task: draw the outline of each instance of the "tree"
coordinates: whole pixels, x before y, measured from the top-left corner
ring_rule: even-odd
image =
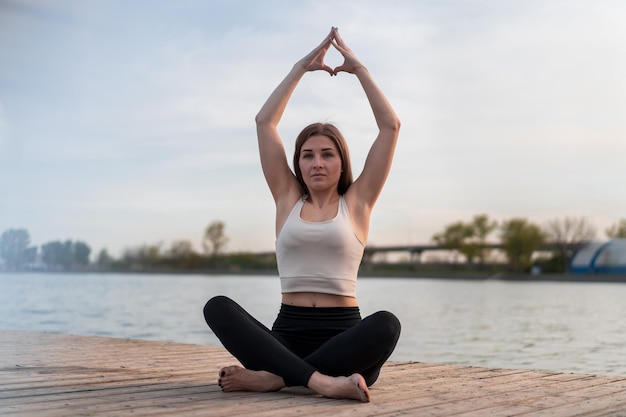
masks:
[[[0,241],[0,257],[4,262],[8,269],[20,269],[27,261],[27,256],[30,254],[26,253],[30,243],[30,238],[26,229],[8,229],[1,234]]]
[[[131,266],[153,267],[158,265],[161,259],[161,252],[162,242],[150,245],[144,245],[131,249],[127,249],[124,251],[123,258],[124,263]]]
[[[473,263],[476,257],[482,265],[484,262],[489,250],[487,247],[487,237],[497,226],[497,222],[490,220],[486,214],[475,215],[470,223],[456,222],[448,225],[442,233],[435,234],[431,239],[444,249],[452,250],[465,256],[468,264]]]
[[[571,257],[575,251],[577,246],[579,246],[586,242],[594,239],[596,235],[596,228],[588,220],[583,217],[566,217],[563,219],[554,219],[549,221],[545,228],[548,240],[556,246],[558,254],[562,263],[562,272],[566,271]]]
[[[497,221],[493,221],[488,218],[487,214],[475,215],[471,224],[473,238],[478,246],[477,255],[481,264],[484,264],[489,251],[487,247],[487,237],[496,229],[498,225]]]
[[[171,266],[183,269],[191,269],[199,267],[202,265],[202,258],[194,251],[192,242],[188,240],[177,240],[172,242],[169,252],[170,259],[168,260]]]
[[[102,267],[107,268],[113,263],[113,259],[109,254],[106,248],[103,248],[99,253],[97,261],[98,266]]]
[[[194,254],[193,247],[192,243],[187,240],[178,240],[173,242],[172,243],[169,251],[171,258],[188,258]]]
[[[42,254],[42,261],[50,267],[69,269],[74,262],[74,244],[69,240],[64,242],[60,241],[51,241],[41,246]]]
[[[225,227],[224,223],[220,221],[213,221],[206,229],[203,238],[202,245],[204,249],[207,254],[211,254],[211,256],[216,257],[225,246],[229,240],[224,231]]]
[[[74,257],[73,261],[76,265],[85,266],[89,265],[89,257],[91,252],[91,248],[85,243],[80,241],[78,241],[73,244],[73,250],[72,250]]]
[[[527,270],[531,267],[532,257],[533,253],[541,247],[545,240],[545,236],[540,227],[522,218],[515,218],[503,222],[500,228],[500,238],[502,247],[507,256],[512,269],[519,272]]]
[[[37,259],[38,251],[38,247],[36,246],[31,246],[24,250],[24,261],[28,264],[32,264],[36,263]]]
[[[63,241],[51,241],[41,246],[42,254],[42,261],[50,267],[57,268],[69,269],[76,266],[89,266],[91,249],[88,244],[80,241],[74,242],[70,240]]]
[[[46,243],[41,246],[42,258],[43,263],[44,263],[50,267],[60,267],[63,263],[63,251],[64,249],[62,241],[52,241]]]
[[[622,238],[626,238],[626,218],[622,218],[616,223],[605,230],[606,236],[613,239]]]
[[[431,239],[444,249],[452,250],[455,253],[463,253],[467,258],[469,264],[475,254],[475,248],[474,248],[467,244],[467,239],[472,237],[472,228],[460,221],[447,225],[442,233],[435,234]]]

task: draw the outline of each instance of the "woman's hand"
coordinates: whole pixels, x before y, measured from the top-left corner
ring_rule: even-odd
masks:
[[[333,70],[333,74],[336,75],[340,72],[347,72],[353,74],[359,69],[365,66],[360,62],[356,56],[352,51],[345,43],[339,34],[337,28],[333,28],[331,32],[333,36],[332,35],[331,41],[333,45],[341,54],[344,58],[343,64],[337,67]]]
[[[306,71],[310,71],[323,70],[329,73],[331,76],[334,75],[334,70],[324,62],[325,56],[332,43],[336,28],[333,27],[325,39],[314,49],[297,63],[297,65],[301,65]]]

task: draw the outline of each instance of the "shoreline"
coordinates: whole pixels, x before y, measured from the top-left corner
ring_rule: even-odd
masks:
[[[616,274],[540,274],[536,275],[530,274],[496,273],[418,273],[396,274],[387,274],[373,273],[362,274],[358,277],[367,278],[371,277],[388,278],[432,279],[451,280],[497,281],[518,282],[581,282],[626,283],[626,275]]]
[[[373,278],[426,279],[480,281],[534,282],[569,282],[626,283],[626,274],[574,274],[562,273],[528,274],[497,272],[490,271],[484,272],[465,271],[467,272],[405,271],[389,271],[365,270],[359,272],[359,277],[364,279]],[[16,271],[0,270],[0,275],[9,274],[98,274],[157,275],[200,275],[208,278],[216,276],[279,276],[276,270],[231,270],[227,269],[221,270],[169,270],[165,269],[159,270],[103,270],[89,269],[81,270],[75,269],[73,270],[28,270]]]

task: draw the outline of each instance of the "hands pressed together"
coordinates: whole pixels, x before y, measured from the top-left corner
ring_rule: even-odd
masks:
[[[354,74],[358,69],[364,67],[357,57],[345,43],[338,33],[338,28],[333,27],[330,32],[322,42],[313,50],[298,62],[303,66],[306,71],[310,71],[323,70],[329,73],[331,76],[336,75],[340,72],[346,72]],[[326,54],[331,45],[344,56],[344,62],[339,66],[332,68],[325,63],[324,60]]]

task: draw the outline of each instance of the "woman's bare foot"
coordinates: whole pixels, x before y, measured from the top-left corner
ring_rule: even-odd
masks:
[[[281,377],[265,371],[255,371],[246,369],[239,366],[229,366],[221,369],[219,375],[218,384],[224,392],[243,391],[266,392],[276,391],[282,389],[285,385]]]
[[[361,375],[356,373],[346,377],[332,377],[315,372],[309,380],[308,387],[322,395],[329,398],[353,399],[365,402],[370,402],[370,394],[366,383],[364,379]]]

